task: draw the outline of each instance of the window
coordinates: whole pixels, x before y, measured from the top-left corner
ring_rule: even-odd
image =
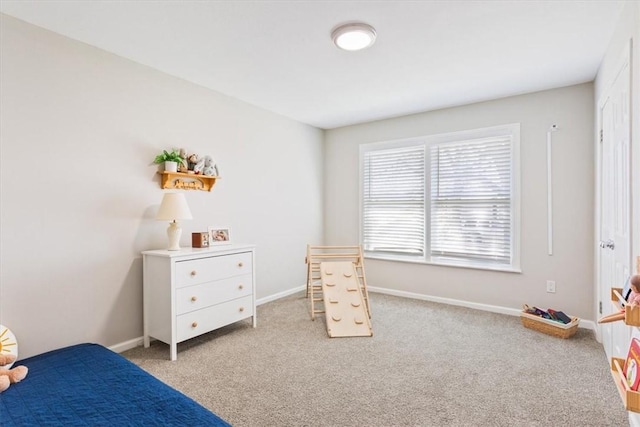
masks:
[[[366,255],[370,257],[506,270],[519,270],[519,124],[398,141],[361,145],[362,209],[361,242]]]
[[[365,251],[396,254],[424,255],[425,219],[425,150],[423,145],[418,147],[370,151],[364,154],[363,174],[364,178],[363,199],[363,227],[365,239]]]

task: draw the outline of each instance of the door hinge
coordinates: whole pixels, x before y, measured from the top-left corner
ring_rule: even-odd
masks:
[[[603,143],[603,131],[601,128],[600,133],[600,138],[599,142],[602,143]]]
[[[600,301],[599,304],[599,314],[602,314],[603,313],[602,308],[602,301]]]

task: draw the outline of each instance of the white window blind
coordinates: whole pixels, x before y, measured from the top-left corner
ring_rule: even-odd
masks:
[[[416,147],[370,151],[363,153],[363,211],[362,242],[364,251],[406,255],[424,256],[425,242],[425,151],[424,144]]]
[[[490,127],[391,141],[360,145],[361,198],[361,243],[367,257],[373,258],[518,272],[520,268],[520,125],[515,123]]]
[[[461,142],[432,145],[430,151],[431,192],[430,197],[430,249],[432,258],[437,257],[482,261],[502,265],[510,265],[512,254],[512,147],[510,136],[502,136]]]

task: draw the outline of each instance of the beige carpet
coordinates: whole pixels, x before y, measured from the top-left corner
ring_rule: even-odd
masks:
[[[252,329],[247,320],[178,345],[178,361],[170,363],[168,345],[155,341],[149,349],[139,347],[122,354],[152,374],[191,397],[235,426],[628,426],[628,420],[609,371],[604,351],[591,332],[582,329],[571,339],[563,340],[523,328],[519,318],[458,307],[371,293],[374,336],[370,338],[327,338],[323,317],[309,320],[308,301],[301,294],[258,306],[258,328]]]

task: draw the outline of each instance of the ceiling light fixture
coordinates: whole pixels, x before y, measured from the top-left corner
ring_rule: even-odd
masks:
[[[334,44],[341,49],[349,51],[357,51],[371,46],[375,42],[376,36],[376,32],[374,28],[368,24],[357,22],[351,22],[340,25],[333,30],[331,34]]]

